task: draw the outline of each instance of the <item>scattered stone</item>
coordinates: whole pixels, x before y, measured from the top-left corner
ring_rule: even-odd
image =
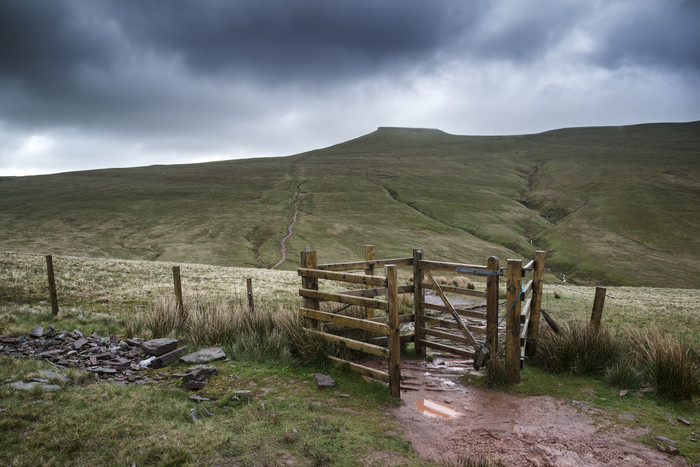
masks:
[[[44,328],[40,326],[37,326],[33,328],[30,334],[31,337],[35,338],[39,338],[43,336],[44,332]]]
[[[653,441],[658,441],[664,443],[668,444],[666,445],[675,446],[676,444],[676,442],[663,436],[658,435],[651,439],[655,440]]]
[[[297,403],[291,403],[287,405],[289,406],[288,407],[292,408],[297,406],[299,404]]]
[[[0,335],[0,341],[4,344],[18,344],[20,340],[19,337],[15,337],[6,335]]]
[[[218,371],[215,367],[207,365],[199,365],[189,368],[187,372],[182,378],[183,382],[194,381],[202,381],[216,375]]]
[[[672,415],[667,413],[665,415],[667,419],[672,426],[676,426],[677,425],[675,421],[673,419]]]
[[[25,383],[21,381],[15,382],[9,385],[14,389],[23,390],[29,390],[39,385],[43,390],[48,391],[56,391],[62,388],[58,385],[48,384],[41,382],[32,381],[32,382]]]
[[[252,391],[248,390],[234,390],[233,392],[234,396],[235,396],[241,399],[250,399],[252,396]]]
[[[117,370],[113,368],[96,367],[89,370],[93,372],[101,374],[113,374],[117,373]]]
[[[678,422],[679,422],[687,426],[693,425],[693,422],[692,422],[680,417],[677,418]]]
[[[666,452],[672,455],[679,455],[680,453],[679,449],[677,447],[673,446],[667,446],[666,448]]]
[[[579,401],[573,400],[570,404],[581,409],[586,409],[584,410],[593,409],[593,407],[585,403]]]
[[[186,349],[186,345],[181,347],[162,355],[158,357],[152,362],[151,367],[156,369],[161,368],[174,362],[177,361],[180,355]]]
[[[182,362],[190,364],[202,364],[209,363],[213,361],[222,360],[226,358],[226,355],[221,347],[210,347],[212,348],[203,349],[186,355],[180,358]]]
[[[77,339],[73,344],[74,349],[78,350],[82,348],[84,345],[88,343],[88,340],[83,337]]]
[[[633,421],[638,423],[639,421],[637,417],[634,414],[630,413],[624,413],[620,415],[620,418],[627,420]]]
[[[144,342],[141,345],[144,351],[149,355],[156,356],[160,356],[164,354],[168,353],[176,349],[178,343],[177,339],[171,338],[158,338],[160,339],[155,339]]]
[[[186,381],[188,382],[183,382],[182,387],[186,389],[193,390],[199,390],[207,386],[208,384],[207,382],[203,381]]]
[[[198,420],[196,408],[191,408],[188,414],[192,421],[195,422]]]
[[[56,379],[63,382],[70,382],[71,380],[70,378],[60,373],[55,372],[51,370],[44,370],[40,372],[42,376],[50,380],[51,379]]]
[[[335,387],[336,383],[330,376],[320,373],[314,373],[314,377],[316,384],[319,389],[327,389]]]
[[[206,415],[210,417],[214,416],[214,414],[210,412],[205,408],[207,407],[201,407],[201,409],[205,414]]]
[[[686,439],[692,442],[697,442],[697,439],[691,436],[688,436]]]
[[[197,403],[209,401],[211,400],[208,398],[202,397],[196,394],[191,394],[188,398],[188,399]]]
[[[622,397],[626,396],[628,394],[628,390],[622,390],[619,392],[619,396]]]
[[[144,342],[142,338],[130,338],[132,339],[127,339],[126,342],[128,345],[135,346],[142,346],[140,345]]]

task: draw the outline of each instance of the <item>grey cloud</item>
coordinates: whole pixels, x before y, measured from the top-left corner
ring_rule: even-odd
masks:
[[[670,68],[685,72],[690,71],[696,73],[700,70],[700,2],[693,0],[673,0],[664,2],[630,2],[615,6],[608,5],[604,10],[614,14],[600,18],[591,28],[598,44],[597,49],[591,54],[591,58],[607,68],[617,68],[625,66],[647,66],[655,68]]]

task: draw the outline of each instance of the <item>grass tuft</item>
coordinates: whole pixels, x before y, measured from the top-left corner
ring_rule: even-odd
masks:
[[[620,343],[615,333],[605,328],[595,329],[590,326],[575,322],[561,326],[559,334],[547,328],[538,336],[537,343],[538,354],[537,359],[544,368],[553,372],[569,372],[581,375],[602,375],[607,367],[617,359],[620,353]]]
[[[691,345],[682,343],[677,337],[661,333],[658,329],[652,328],[645,330],[624,329],[614,333],[604,328],[597,330],[586,324],[574,322],[562,326],[558,334],[546,328],[537,339],[538,352],[535,360],[546,370],[553,372],[568,372],[579,375],[603,376],[606,382],[610,385],[628,389],[638,388],[646,384],[654,389],[657,395],[674,400],[689,400],[700,395],[700,352]]]

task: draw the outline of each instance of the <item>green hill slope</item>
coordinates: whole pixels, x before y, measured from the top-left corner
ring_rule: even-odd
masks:
[[[207,263],[223,265],[270,267],[280,259],[280,244],[294,213],[294,191],[298,190],[299,212],[293,235],[288,242],[288,260],[282,268],[295,268],[301,249],[310,246],[318,250],[321,262],[361,258],[364,244],[374,244],[380,257],[408,256],[413,248],[422,248],[428,257],[483,263],[488,256],[527,257],[538,247],[549,250],[548,265],[572,281],[613,284],[700,287],[700,242],[696,233],[700,227],[700,122],[681,124],[657,124],[620,127],[565,129],[534,135],[491,137],[455,136],[437,130],[382,128],[368,135],[321,150],[280,158],[253,159],[190,165],[118,169],[0,179],[0,250],[11,251]]]

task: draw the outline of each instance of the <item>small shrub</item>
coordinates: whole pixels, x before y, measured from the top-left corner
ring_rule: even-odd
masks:
[[[637,389],[641,387],[645,380],[643,371],[636,368],[636,364],[626,359],[620,361],[613,364],[606,369],[605,374],[605,380],[608,385],[624,389]]]

